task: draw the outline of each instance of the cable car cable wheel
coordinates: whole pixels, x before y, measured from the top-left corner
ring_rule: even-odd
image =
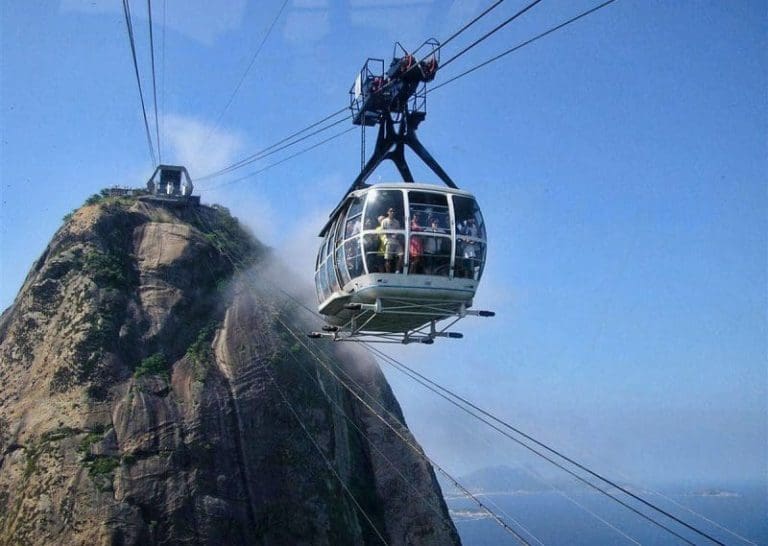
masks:
[[[383,59],[368,59],[349,92],[353,124],[364,127],[379,125],[375,150],[319,234],[323,239],[316,261],[315,282],[320,312],[328,323],[321,332],[310,332],[311,337],[329,337],[337,341],[373,341],[397,343],[433,343],[436,337],[461,338],[462,334],[447,329],[467,315],[493,316],[493,312],[470,310],[484,268],[487,243],[485,227],[480,209],[473,195],[460,189],[416,137],[416,129],[426,116],[426,83],[433,79],[439,66],[439,43],[432,38],[419,48],[431,47],[431,52],[420,61],[397,43],[389,69],[385,72]],[[405,157],[406,145],[442,180],[445,186],[415,183]],[[382,161],[389,159],[395,164],[404,181],[368,185],[366,180]],[[447,326],[438,327],[437,322],[449,319]]]

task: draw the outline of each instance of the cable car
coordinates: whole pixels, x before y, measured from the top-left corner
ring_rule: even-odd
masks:
[[[416,137],[416,128],[425,118],[426,82],[432,79],[439,63],[439,43],[430,39],[431,53],[421,62],[397,44],[389,70],[384,73],[382,60],[368,59],[350,91],[353,123],[365,128],[375,122],[379,127],[375,150],[321,231],[322,242],[317,255],[315,277],[319,311],[327,322],[322,331],[309,333],[311,337],[330,337],[337,341],[371,341],[432,344],[437,337],[460,338],[461,334],[447,329],[467,315],[493,316],[493,312],[470,310],[484,268],[487,245],[486,229],[479,206],[471,193],[459,189]],[[415,183],[405,159],[404,150],[407,145],[435,172],[445,185]],[[367,178],[385,158],[394,161],[404,182],[365,184]],[[437,322],[449,319],[447,326],[438,327]]]

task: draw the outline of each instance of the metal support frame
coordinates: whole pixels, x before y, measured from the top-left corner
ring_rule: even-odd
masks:
[[[387,160],[393,161],[405,182],[415,182],[406,161],[404,151],[406,146],[410,147],[425,164],[450,188],[458,189],[458,187],[418,139],[416,135],[416,129],[424,118],[424,112],[411,112],[406,110],[401,115],[391,113],[383,115],[379,122],[379,129],[374,151],[348,190],[347,193],[366,187],[365,182],[382,161]],[[395,120],[395,115],[399,116],[399,120]]]
[[[439,65],[439,41],[430,38],[411,55],[399,42],[395,44],[392,62],[388,70],[384,73],[384,60],[369,58],[358,75],[350,92],[350,106],[353,116],[353,123],[361,125],[361,170],[346,194],[368,186],[364,183],[382,161],[387,159],[393,162],[405,182],[415,182],[405,158],[405,146],[409,146],[423,162],[449,187],[455,189],[459,188],[417,138],[416,133],[418,126],[426,117],[426,82],[433,80]],[[365,127],[379,125],[377,140],[371,157],[365,162]],[[431,49],[422,61],[416,60],[415,53],[426,47]]]
[[[358,311],[348,322],[341,326],[324,326],[322,332],[310,332],[308,337],[317,338],[327,337],[334,341],[409,344],[413,343],[432,344],[436,338],[461,339],[463,334],[447,330],[467,316],[493,317],[495,313],[491,311],[468,310],[463,302],[435,302],[435,306],[425,307],[423,303],[414,303],[407,300],[393,299],[389,300],[377,299],[375,304],[350,304],[349,308]],[[433,318],[436,312],[445,314],[444,318],[427,320],[423,325],[404,332],[386,332],[367,330],[366,327],[379,315],[390,314],[405,315],[421,315]],[[448,320],[448,324],[438,327],[438,321]]]

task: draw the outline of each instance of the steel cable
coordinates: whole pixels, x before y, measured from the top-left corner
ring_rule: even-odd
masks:
[[[487,65],[532,43],[536,41],[601,9],[616,1],[614,0],[607,0],[607,1],[588,10],[548,30],[537,35],[532,38],[521,43],[471,68],[430,89],[429,92],[433,92],[438,89]]]
[[[331,123],[294,141],[288,142],[279,147],[277,143],[260,151],[246,160],[242,160],[237,166],[229,168],[220,173],[214,173],[197,179],[197,181],[205,180],[222,175],[258,161],[297,144],[348,120],[349,116]]]
[[[433,460],[424,453],[419,447],[409,440],[386,419],[380,415],[353,389],[336,374],[299,336],[278,317],[276,319],[317,362],[327,370],[330,374],[374,415],[396,434],[402,441],[423,458],[442,474],[448,478],[453,484],[485,511],[503,528],[517,539],[521,544],[530,545],[525,539],[474,495],[467,488],[462,485]]]
[[[442,69],[494,34],[513,21],[531,9],[543,0],[535,0],[514,14],[479,38],[474,41],[470,44],[441,64],[440,69]]]
[[[326,121],[347,110],[347,105],[345,107],[302,129],[296,132],[266,148],[228,166],[195,179],[198,182],[211,178],[217,177],[237,169],[258,160],[264,153],[315,127]],[[438,51],[447,44],[457,37],[483,17],[489,13],[505,0],[498,0],[482,12],[455,32],[434,50]],[[291,146],[306,139],[302,138],[286,145],[286,147]],[[331,127],[328,126],[315,133],[326,130]],[[385,86],[377,92],[384,91]],[[534,4],[538,2],[542,0],[536,0]]]
[[[279,386],[267,364],[264,368],[274,386],[294,417],[329,469],[337,479],[342,488],[349,497],[373,530],[376,535],[385,546],[388,544],[365,510],[360,504],[331,462],[323,452],[316,440],[311,434],[293,406],[290,402],[282,388]]]
[[[136,53],[135,42],[129,3],[129,0],[123,0],[123,8],[128,34],[135,74],[139,92],[142,110],[146,136],[152,162],[153,169],[157,165],[157,161],[152,140],[143,94]]]
[[[223,168],[195,179],[196,183],[202,181],[222,175],[254,162],[265,156],[266,153],[317,126],[347,110],[349,108],[345,107],[307,126],[300,130],[295,132],[247,157]],[[327,129],[339,123],[335,122],[317,131],[312,133],[314,135]],[[280,149],[299,143],[306,138],[301,138],[284,146]],[[343,118],[345,120],[350,118]]]
[[[215,122],[204,138],[198,149],[203,148],[213,134],[215,134],[223,117],[232,103],[250,71],[283,12],[289,0],[284,0],[251,58],[249,63],[246,68],[228,99],[225,105],[217,117]]]
[[[151,62],[152,82],[154,109],[154,115],[156,139],[158,162],[162,164],[162,152],[159,127],[157,93],[156,79],[155,60],[152,15],[151,0],[147,0],[150,50]]]
[[[708,539],[719,545],[724,546],[722,542],[692,526],[603,476],[543,443],[490,413],[457,394],[433,381],[394,358],[366,343],[361,344],[371,354],[387,361],[396,369],[495,430],[542,458],[591,487],[602,493],[650,522],[689,544],[694,544],[682,536],[629,505],[618,499],[552,459],[505,432],[485,419],[455,401],[456,400],[491,419],[562,459],[624,493],[703,537]],[[319,315],[283,289],[279,290],[308,312],[315,316]],[[446,394],[441,393],[438,389]]]
[[[275,318],[295,340],[343,387],[367,408],[372,414],[386,425],[391,430],[409,447],[420,457],[435,468],[469,498],[471,499],[509,533],[515,537],[521,544],[531,546],[528,542],[451,475],[430,458],[416,445],[405,437],[402,432],[396,429],[392,423],[383,417],[364,400],[357,391],[339,377],[293,330],[278,317]],[[362,392],[368,395],[374,404],[378,405],[392,420],[402,425],[397,417],[384,407],[382,403],[374,398],[345,371],[339,367],[341,373]],[[241,271],[245,263],[242,256],[233,256],[221,249],[236,271]],[[541,543],[537,538],[520,523],[515,521],[519,526]],[[199,220],[212,229],[209,223],[197,214]],[[286,296],[287,292],[281,290]]]
[[[487,60],[482,63],[471,68],[428,90],[430,93],[495,61],[551,34],[601,9],[616,1],[608,0],[537,35]],[[200,181],[220,176],[261,159],[264,154],[285,143],[281,150],[308,139],[310,135],[292,142],[288,142],[293,138],[317,126],[347,110],[349,107],[344,107],[314,123],[251,155],[233,164],[198,178],[195,181]],[[438,47],[441,47],[446,44],[471,24],[501,2],[497,2]],[[516,17],[528,10],[541,0],[528,5],[514,15]],[[324,131],[338,123],[333,123],[312,133],[314,135]],[[458,54],[448,60],[451,61],[457,58]]]
[[[275,162],[255,171],[235,179],[222,182],[216,185],[211,186],[207,189],[217,189],[221,187],[234,184],[250,178],[297,157],[346,134],[354,130],[354,126],[347,129],[303,149],[278,161]]]
[[[162,13],[163,17],[162,27],[161,42],[161,91],[160,116],[161,117],[160,128],[161,134],[165,134],[165,73],[166,55],[165,46],[166,42],[167,0],[163,0],[163,9]]]
[[[660,514],[665,516],[695,533],[719,545],[724,546],[719,540],[691,525],[663,509],[635,494],[611,480],[540,441],[457,394],[433,381],[394,358],[364,343],[370,349],[391,363],[399,370],[458,407],[463,407],[452,399],[457,400],[481,414],[576,467],[636,500]],[[572,472],[565,470],[562,466],[522,443],[517,439],[503,432],[486,420],[476,416],[488,425],[537,454],[569,473],[575,476]],[[691,542],[655,521],[650,521],[689,543]],[[647,519],[648,517],[615,498],[614,499]],[[462,409],[471,415],[475,415],[465,408]],[[578,478],[588,484],[591,483]]]

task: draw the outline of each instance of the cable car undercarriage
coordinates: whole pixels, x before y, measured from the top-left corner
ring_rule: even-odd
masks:
[[[340,326],[324,325],[321,332],[312,332],[308,335],[313,338],[328,337],[336,341],[373,342],[409,344],[413,343],[432,344],[437,337],[455,339],[464,338],[462,333],[448,330],[465,316],[493,317],[496,313],[489,311],[471,310],[467,308],[464,302],[438,301],[426,306],[423,301],[416,302],[399,299],[386,300],[379,297],[374,304],[346,304],[346,309],[357,312],[348,321]],[[404,314],[419,319],[429,318],[428,322],[405,332],[378,331],[369,329],[369,324],[386,317],[394,314],[399,320]],[[438,328],[437,322],[446,319],[450,321]],[[436,314],[443,315],[442,318],[432,318]]]

